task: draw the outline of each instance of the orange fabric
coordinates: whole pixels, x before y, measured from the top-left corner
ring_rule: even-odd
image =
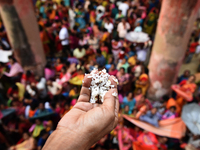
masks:
[[[136,150],[158,150],[158,148],[154,146],[149,146],[141,144],[143,143],[137,142],[133,142],[133,149]]]
[[[43,27],[45,26],[44,22],[42,21],[40,21],[37,23]]]
[[[172,87],[171,87],[178,95],[179,96],[183,98],[188,101],[192,101],[193,99],[193,93],[195,92],[196,88],[196,84],[192,83],[188,83],[184,84],[184,85],[180,87],[176,85],[172,85]]]
[[[171,98],[167,101],[166,108],[168,109],[172,106],[176,106],[176,111],[179,115],[181,111],[181,109],[179,105],[178,105],[176,101],[172,98]]]
[[[37,110],[29,110],[29,117],[33,117],[36,111]]]
[[[139,119],[140,116],[144,114],[147,110],[147,106],[145,105],[141,107],[139,111],[138,111],[136,115],[136,119]]]
[[[144,73],[139,77],[140,82],[141,81],[147,81],[148,79],[148,75]]]
[[[51,20],[54,20],[56,15],[56,11],[54,10],[52,10],[52,12],[49,16],[50,21]]]
[[[185,135],[186,129],[186,127],[184,123],[181,118],[177,118],[171,119],[162,120],[159,122],[159,126],[158,128],[147,123],[137,120],[126,115],[123,115],[123,117],[135,125],[145,130],[153,133],[157,135],[164,136],[172,138],[176,138],[180,139],[181,138]]]

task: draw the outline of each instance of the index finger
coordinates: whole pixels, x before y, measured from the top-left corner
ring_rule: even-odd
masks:
[[[82,86],[79,98],[78,97],[78,102],[89,102],[90,100],[91,92],[90,85],[91,87],[92,75],[90,74],[86,74],[83,80]],[[90,73],[95,74],[99,72],[96,70],[94,70]]]
[[[91,85],[92,78],[88,78],[92,75],[89,74],[85,75],[85,76],[83,80],[82,87],[80,93],[80,95],[78,99],[78,102],[89,102],[91,93],[91,90],[89,89]]]

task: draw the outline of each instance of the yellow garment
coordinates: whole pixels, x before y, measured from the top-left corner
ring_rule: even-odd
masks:
[[[62,0],[53,0],[53,2],[55,2],[59,4],[60,4]]]
[[[35,127],[32,135],[34,136],[32,137],[37,137],[41,134],[40,133],[44,128],[44,126],[42,125],[36,125]]]
[[[133,56],[128,59],[128,63],[132,66],[134,66],[136,64],[136,60],[134,56]]]
[[[30,138],[19,144],[18,144],[15,146],[10,147],[10,150],[30,150],[35,148],[34,142],[35,144],[35,139],[31,137]]]
[[[146,83],[148,84],[142,85],[136,83],[135,88],[136,86],[136,90],[139,88],[143,89],[142,90],[142,94],[145,95],[149,85],[148,82]],[[148,80],[148,75],[144,73],[141,75],[140,74],[139,81],[142,82],[149,81]]]
[[[52,12],[49,17],[50,21],[51,20],[55,19],[56,13],[55,9],[54,11],[53,9]]]
[[[20,101],[23,99],[25,91],[25,89],[24,85],[18,82],[16,84],[18,88],[18,96]]]
[[[70,89],[69,96],[74,96],[76,94],[74,89],[72,89],[71,91]]]
[[[106,7],[108,4],[108,2],[107,1],[103,1],[102,4],[102,6]]]
[[[103,51],[102,54],[107,61],[107,52],[105,51]]]
[[[84,79],[84,75],[78,75],[76,76],[69,81],[70,84],[77,85],[82,85],[82,80]]]
[[[101,39],[102,43],[103,41],[104,43],[107,38],[109,34],[110,33],[104,33]]]

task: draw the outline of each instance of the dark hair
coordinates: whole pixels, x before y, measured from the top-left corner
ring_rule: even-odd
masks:
[[[40,133],[40,137],[41,137],[47,133],[48,133],[44,128]]]
[[[18,90],[18,87],[15,83],[12,87],[13,90]]]
[[[48,21],[45,25],[45,27],[51,27],[53,25],[49,22]]]
[[[130,93],[134,94],[133,93],[132,91],[128,91],[126,94],[127,97]]]
[[[62,69],[66,71],[66,67],[64,65],[61,70],[62,70]]]
[[[14,60],[12,61],[16,62],[16,59],[12,56],[8,56],[8,58]]]
[[[39,30],[40,32],[43,31],[43,28],[40,24],[39,26]]]
[[[198,42],[199,38],[197,37],[193,40],[196,42]]]
[[[176,110],[176,106],[172,106],[168,109],[172,109]]]
[[[163,101],[165,102],[169,100],[169,96],[168,95],[164,95],[162,98]]]
[[[120,70],[123,69],[125,72],[125,68],[121,67]]]
[[[99,9],[98,12],[101,13],[102,13],[102,10]]]
[[[70,62],[68,61],[65,62],[66,67],[69,67],[70,66]]]
[[[132,73],[132,69],[129,65],[128,69],[128,73],[131,74]]]
[[[26,93],[25,91],[24,98],[29,99],[31,98],[31,96],[27,91]]]
[[[97,49],[97,54],[101,54],[101,50],[99,49]]]

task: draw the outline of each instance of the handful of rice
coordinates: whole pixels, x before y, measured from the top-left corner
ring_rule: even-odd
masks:
[[[111,81],[109,79],[110,75],[107,73],[105,69],[104,69],[101,71],[97,71],[97,69],[95,69],[90,73],[90,77],[89,75],[88,78],[92,78],[91,85],[89,89],[91,90],[91,94],[90,103],[103,103],[105,94],[112,88],[114,88],[114,85],[111,85]],[[111,94],[114,96],[117,96],[117,93],[116,92]],[[116,78],[114,79],[112,79],[116,82],[118,82]]]

